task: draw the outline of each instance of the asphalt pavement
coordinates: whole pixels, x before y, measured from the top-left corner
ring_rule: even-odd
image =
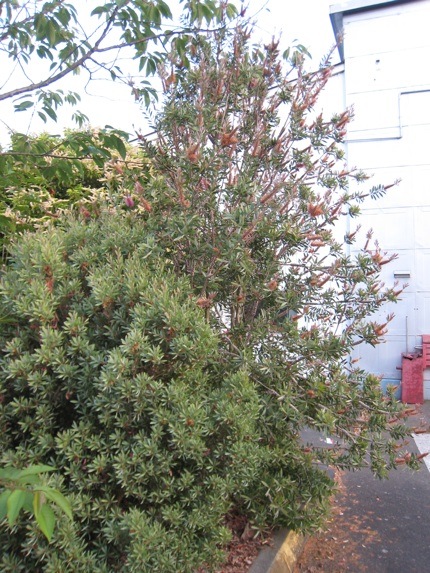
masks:
[[[340,485],[340,491],[335,502],[333,519],[325,533],[310,540],[305,547],[305,553],[313,553],[313,558],[296,571],[316,571],[326,573],[362,572],[375,573],[430,573],[430,456],[427,457],[420,470],[412,471],[402,465],[390,472],[389,480],[381,480],[374,478],[370,471],[340,472],[337,477]],[[423,428],[430,428],[430,402],[425,402],[423,406],[418,406],[418,414],[409,418],[408,423],[415,427],[421,424]],[[430,432],[417,434],[416,439],[410,442],[407,450],[421,453],[430,450]]]

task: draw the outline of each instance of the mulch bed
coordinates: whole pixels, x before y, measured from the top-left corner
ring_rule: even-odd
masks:
[[[246,518],[240,515],[234,514],[229,514],[226,518],[226,524],[232,533],[232,538],[226,549],[227,555],[226,561],[216,573],[248,573],[253,562],[257,557],[263,546],[271,545],[273,538],[270,533],[265,536],[261,536],[255,537],[255,533],[250,526]],[[201,568],[195,573],[206,573],[205,568]]]

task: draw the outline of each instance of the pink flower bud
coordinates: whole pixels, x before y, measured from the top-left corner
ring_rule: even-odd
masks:
[[[134,202],[133,198],[129,195],[126,195],[124,198],[125,205],[130,208],[134,207]]]
[[[136,181],[135,184],[134,189],[135,193],[140,194],[142,194],[144,192],[144,188],[143,187],[139,181]]]

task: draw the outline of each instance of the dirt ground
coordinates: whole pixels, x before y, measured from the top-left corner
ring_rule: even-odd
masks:
[[[339,471],[336,477],[338,492],[333,501],[332,516],[328,522],[324,531],[318,534],[308,538],[301,556],[296,565],[294,573],[363,573],[369,571],[360,560],[360,553],[368,545],[378,542],[378,534],[367,523],[372,516],[365,515],[351,519],[351,515],[347,515],[347,504],[355,503],[350,496],[347,502],[345,488],[342,482],[342,475]]]

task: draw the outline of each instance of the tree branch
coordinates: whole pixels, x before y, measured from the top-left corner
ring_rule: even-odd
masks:
[[[216,32],[220,28],[212,29],[206,29],[202,28],[194,29],[189,28],[152,35],[132,42],[124,42],[102,48],[99,47],[101,43],[106,37],[112,25],[117,8],[110,18],[100,37],[91,49],[75,62],[59,73],[39,82],[34,83],[0,94],[0,101],[9,99],[25,93],[29,93],[52,84],[66,76],[71,72],[81,66],[96,53],[103,53],[114,50],[120,50],[127,47],[140,45],[139,44],[188,32],[199,33],[209,33]],[[97,62],[98,67],[104,67],[103,66]]]
[[[36,90],[47,86],[61,79],[69,74],[69,73],[78,68],[95,53],[99,51],[99,47],[101,43],[106,37],[113,24],[116,14],[119,8],[115,8],[99,38],[91,49],[75,62],[59,73],[44,80],[19,88],[10,91],[0,95],[0,101],[12,98],[22,94],[32,92]]]
[[[8,25],[2,28],[8,30],[1,35],[0,36],[0,43],[7,39],[10,35],[10,27],[21,27],[29,22],[34,21],[35,15],[42,14],[48,14],[54,12],[54,10],[63,4],[66,0],[56,0],[58,1],[47,9],[40,12],[36,14],[33,14],[22,20],[18,22],[16,20]],[[44,5],[47,6],[47,4]]]

